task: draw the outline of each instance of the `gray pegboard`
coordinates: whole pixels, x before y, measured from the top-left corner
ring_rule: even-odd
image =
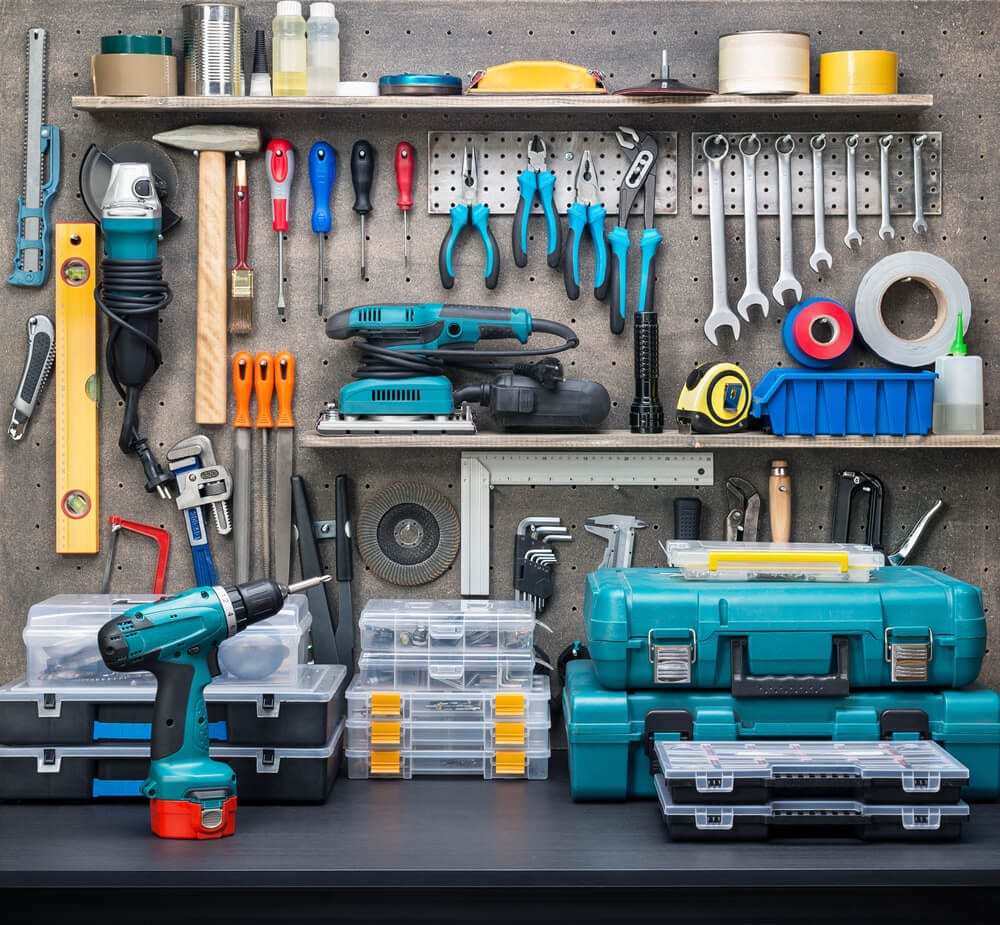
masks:
[[[893,140],[890,149],[890,214],[911,216],[914,212],[914,179],[912,155],[912,138],[919,134],[926,135],[922,158],[924,215],[942,215],[943,185],[942,132],[903,132],[887,130],[878,132],[859,132],[855,169],[858,215],[881,214],[881,194],[879,137],[892,134]],[[825,215],[847,215],[846,151],[844,141],[852,132],[790,132],[795,146],[791,153],[793,214],[811,215],[813,211],[813,177],[811,139],[821,133],[827,138],[823,154]],[[778,166],[774,144],[785,132],[755,132],[762,146],[755,162],[757,185],[758,215],[778,215]],[[740,140],[750,133],[726,133],[729,152],[723,168],[725,214],[743,215],[743,163],[739,148]],[[709,212],[707,166],[703,152],[703,141],[716,133],[695,132],[691,137],[691,210],[694,215],[707,216]]]
[[[489,205],[492,214],[515,214],[519,195],[517,176],[527,165],[527,147],[535,132],[513,131],[509,132],[428,133],[427,156],[427,178],[428,210],[430,214],[447,214],[452,206],[461,199],[463,156],[466,146],[474,146],[477,152],[479,180],[479,201]],[[601,199],[611,217],[617,217],[619,185],[630,163],[629,151],[620,146],[613,132],[538,132],[546,145],[548,166],[557,176],[553,199],[557,210],[562,215],[574,200],[574,182],[583,151],[590,150],[598,174]],[[656,166],[656,215],[671,215],[677,213],[677,132],[653,132],[659,143],[659,154]],[[630,214],[643,214],[643,198],[639,195]],[[536,200],[532,213],[541,214],[541,205]]]

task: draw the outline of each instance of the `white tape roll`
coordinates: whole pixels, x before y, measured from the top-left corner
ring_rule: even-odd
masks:
[[[337,96],[377,97],[380,93],[378,81],[342,81],[338,83]]]
[[[720,94],[808,94],[810,89],[810,39],[807,33],[768,31],[750,31],[721,35],[719,41],[718,85]]]
[[[971,306],[968,288],[960,274],[946,261],[932,254],[908,250],[885,257],[870,268],[860,282],[855,299],[854,318],[858,333],[870,349],[888,362],[907,367],[919,367],[933,364],[937,358],[948,354],[955,335],[958,313],[962,314],[964,332],[968,329],[971,316]],[[937,314],[932,328],[920,337],[910,340],[899,337],[887,329],[882,313],[882,304],[885,294],[892,285],[902,281],[914,281],[924,284],[936,298]]]

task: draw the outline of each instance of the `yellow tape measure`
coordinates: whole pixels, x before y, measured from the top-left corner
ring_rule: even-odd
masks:
[[[735,364],[720,362],[701,365],[689,374],[678,400],[676,421],[682,431],[706,434],[737,432],[747,429],[751,424],[749,416],[751,396],[751,385],[745,372]]]
[[[55,224],[55,335],[56,349],[55,372],[56,400],[56,551],[60,554],[97,554],[100,545],[98,442],[98,415],[99,383],[97,365],[97,312],[94,296],[96,281],[96,223],[67,223]]]

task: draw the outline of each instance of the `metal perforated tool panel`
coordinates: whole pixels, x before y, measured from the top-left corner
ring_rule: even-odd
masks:
[[[489,205],[493,214],[513,214],[517,206],[519,194],[517,175],[527,167],[527,148],[535,133],[518,131],[499,133],[429,133],[427,149],[428,209],[431,214],[446,214],[454,203],[461,201],[463,158],[465,147],[476,149],[479,177],[478,201]],[[574,200],[574,183],[583,151],[589,150],[597,170],[601,200],[612,219],[617,216],[620,183],[630,164],[629,151],[620,145],[614,132],[538,132],[547,149],[547,167],[557,175],[553,196],[557,211],[562,215]],[[659,148],[656,170],[656,215],[670,215],[677,213],[677,132],[654,132]],[[644,207],[643,197],[638,195],[630,213],[641,215]],[[541,203],[533,202],[533,215],[542,213]]]
[[[323,406],[351,377],[360,360],[352,343],[328,340],[315,306],[316,238],[310,228],[311,199],[306,166],[309,147],[322,138],[339,157],[324,270],[328,311],[375,303],[439,302],[528,307],[534,316],[569,324],[581,338],[578,349],[561,354],[567,376],[600,380],[613,398],[607,427],[619,431],[605,451],[638,452],[659,448],[629,440],[627,415],[634,392],[631,320],[621,337],[608,331],[608,307],[591,296],[589,243],[584,249],[580,300],[567,300],[562,273],[545,266],[543,221],[531,220],[528,267],[517,269],[511,256],[509,213],[490,218],[502,258],[499,285],[485,290],[481,246],[472,234],[455,247],[455,289],[441,288],[437,261],[452,194],[429,198],[427,138],[521,138],[507,149],[525,151],[529,133],[539,133],[559,156],[559,197],[566,197],[577,162],[564,160],[564,138],[604,138],[610,148],[619,125],[676,136],[675,214],[658,214],[657,306],[660,330],[660,395],[671,427],[672,409],[688,372],[699,362],[738,361],[755,384],[770,367],[794,365],[781,344],[782,306],[744,326],[738,342],[711,346],[702,329],[713,298],[708,221],[691,211],[691,133],[793,132],[797,142],[821,130],[836,138],[861,130],[939,133],[948,159],[946,207],[920,236],[900,217],[894,241],[878,240],[878,207],[859,212],[864,241],[852,254],[842,243],[846,217],[828,217],[826,231],[834,267],[817,275],[804,262],[813,245],[812,221],[794,222],[795,253],[805,298],[828,297],[851,307],[860,280],[881,256],[907,250],[927,251],[950,261],[969,286],[973,315],[966,343],[985,360],[986,427],[1000,428],[996,299],[1000,248],[989,218],[1000,182],[994,134],[1000,86],[1000,2],[708,2],[441,0],[340,0],[342,78],[375,81],[385,73],[466,73],[504,61],[554,58],[604,70],[613,89],[642,85],[659,76],[661,49],[669,50],[672,76],[694,86],[717,87],[718,35],[750,29],[802,30],[810,35],[814,87],[820,52],[860,47],[889,47],[900,54],[900,92],[934,94],[931,108],[894,112],[628,112],[421,112],[338,111],[91,113],[72,110],[70,96],[89,93],[89,59],[106,33],[170,35],[181,55],[181,5],[173,0],[74,0],[58,4],[30,0],[5,6],[3,99],[10,154],[0,166],[0,258],[12,269],[20,162],[24,29],[36,24],[49,29],[49,119],[63,129],[63,180],[52,211],[55,221],[88,221],[76,184],[80,161],[92,141],[106,148],[193,123],[259,124],[265,138],[289,138],[299,156],[285,250],[287,316],[283,323],[275,312],[277,241],[272,229],[263,154],[249,156],[251,224],[249,260],[255,271],[255,332],[229,338],[229,352],[290,349],[296,356],[296,435],[312,428]],[[886,483],[884,542],[892,552],[920,516],[940,497],[946,505],[911,558],[983,587],[992,644],[981,678],[1000,686],[997,543],[1000,526],[1000,483],[994,449],[875,447],[856,449],[824,443],[814,448],[714,447],[714,486],[498,486],[490,493],[491,590],[496,597],[512,593],[510,564],[518,522],[530,514],[561,516],[574,538],[562,545],[541,643],[552,659],[581,634],[585,575],[600,562],[605,544],[583,528],[587,516],[622,513],[650,524],[636,533],[634,565],[663,565],[659,540],[673,537],[673,498],[693,495],[703,501],[702,537],[720,540],[728,507],[723,480],[741,474],[764,495],[760,539],[768,539],[766,490],[770,459],[788,458],[793,486],[792,539],[815,543],[831,535],[834,472],[852,468],[874,473]],[[102,364],[101,451],[102,554],[59,558],[54,551],[54,393],[49,382],[22,442],[0,440],[0,680],[14,679],[25,667],[22,633],[29,605],[56,593],[95,592],[101,585],[109,514],[168,528],[173,538],[165,589],[172,593],[195,583],[177,507],[144,492],[141,466],[116,448],[122,411]],[[198,163],[192,155],[170,149],[180,180],[174,208],[183,218],[159,248],[175,298],[158,325],[165,361],[141,396],[141,425],[158,453],[200,429],[211,437],[221,462],[232,466],[232,427],[197,427],[193,418],[195,288],[198,211]],[[460,450],[436,447],[314,449],[298,443],[295,469],[306,478],[315,520],[333,519],[336,474],[350,475],[354,516],[369,498],[401,479],[425,482],[461,505]],[[23,365],[24,325],[32,313],[52,313],[53,289],[16,289],[1,282],[8,348],[0,365],[0,404],[12,401]],[[372,212],[366,217],[368,281],[359,279],[360,236],[349,171],[351,145],[364,137],[377,153]],[[460,562],[429,585],[396,589],[374,579],[355,555],[355,614],[374,597],[450,598],[460,593]],[[912,337],[928,330],[936,314],[932,295],[918,286],[900,285],[882,310],[891,328]],[[120,540],[110,589],[138,592],[154,575],[155,543],[130,535]],[[392,170],[395,147],[403,139],[414,145],[417,157],[408,267],[403,265],[403,227]],[[743,290],[743,221],[733,213],[726,223],[730,299]],[[778,277],[777,219],[760,222],[760,279],[768,284]],[[251,0],[245,6],[248,58],[257,27],[269,33],[274,3]],[[231,539],[210,537],[221,581],[234,576]],[[629,306],[634,308],[638,287],[638,219],[633,219]],[[850,366],[884,365],[859,343],[847,357]],[[506,173],[508,211],[516,206],[516,164]],[[326,567],[335,562],[332,541],[320,545]],[[864,539],[860,513],[854,519],[851,542]],[[609,211],[618,208],[612,183],[606,183]],[[531,448],[554,451],[543,434]]]
[[[926,135],[922,156],[923,202],[925,216],[942,214],[944,161],[941,132],[858,132],[855,169],[858,215],[879,214],[881,207],[880,158],[879,138],[891,135],[889,176],[890,180],[890,214],[911,216],[914,211],[914,184],[912,140],[916,135]],[[791,133],[794,146],[791,152],[791,200],[794,214],[813,214],[813,176],[811,140],[822,134],[826,141],[823,157],[824,203],[826,215],[847,215],[846,153],[845,140],[851,133],[829,132]],[[774,143],[785,134],[755,132],[761,144],[755,163],[758,215],[778,215],[778,165]],[[738,145],[747,134],[724,133],[729,147],[723,167],[723,196],[726,214],[743,215],[743,162]],[[691,133],[691,214],[709,215],[707,165],[703,150],[704,141],[715,133]]]

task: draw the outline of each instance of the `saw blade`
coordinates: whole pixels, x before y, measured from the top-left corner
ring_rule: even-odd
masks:
[[[356,522],[356,535],[359,552],[366,565],[377,578],[396,585],[409,586],[425,584],[437,578],[451,566],[459,550],[461,530],[458,514],[449,500],[439,492],[421,483],[397,483],[379,494],[363,506]]]
[[[28,31],[27,42],[28,76],[25,92],[25,118],[23,195],[25,206],[30,210],[39,210],[42,204],[42,177],[43,171],[42,126],[47,124],[47,80],[47,35],[44,29],[34,28]],[[23,236],[26,240],[35,241],[40,239],[41,231],[40,218],[30,214],[24,218]],[[41,266],[41,255],[37,248],[29,248],[24,251],[24,270],[37,273]]]

